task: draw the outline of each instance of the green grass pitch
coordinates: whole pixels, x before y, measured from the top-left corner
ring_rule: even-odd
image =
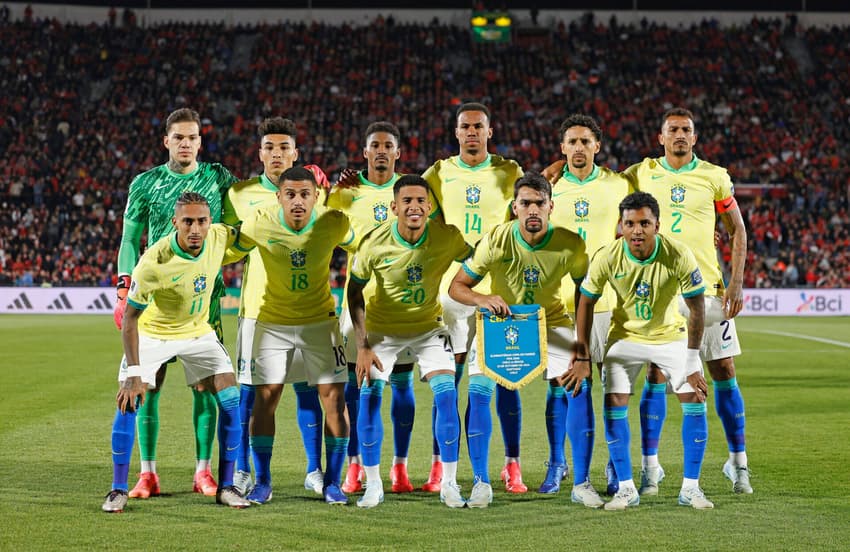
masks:
[[[701,483],[716,509],[697,511],[675,505],[681,475],[680,410],[672,397],[659,455],[668,475],[658,497],[644,498],[639,507],[618,513],[587,509],[569,502],[569,484],[555,497],[535,493],[543,477],[548,452],[543,416],[545,387],[542,381],[523,389],[522,473],[531,491],[525,495],[507,495],[497,480],[502,461],[501,435],[495,416],[490,469],[496,493],[489,510],[449,510],[435,496],[419,492],[398,496],[388,493],[382,506],[366,512],[355,507],[330,507],[303,487],[304,458],[294,416],[294,394],[287,389],[278,412],[278,431],[273,462],[274,498],[271,503],[239,512],[214,505],[214,500],[190,493],[195,454],[191,426],[191,399],[181,369],[171,368],[164,389],[158,465],[165,497],[131,502],[123,514],[108,515],[99,510],[111,481],[110,433],[121,343],[109,316],[0,316],[0,347],[3,356],[0,408],[0,550],[119,549],[166,550],[421,550],[638,550],[849,550],[850,538],[850,318],[740,318],[737,325],[745,353],[738,360],[738,376],[747,406],[748,451],[755,495],[737,497],[719,471],[728,453],[719,420],[709,404],[710,437]],[[414,484],[422,484],[430,464],[430,391],[425,384],[417,384],[418,411],[410,457],[410,474]],[[600,412],[601,392],[598,381],[593,390],[598,432],[591,474],[597,489],[604,489],[603,465],[607,458]],[[384,408],[387,423],[382,468],[387,490],[392,448],[387,396]],[[461,450],[459,479],[466,497],[472,484],[465,444]],[[633,455],[640,466],[636,397],[631,404]],[[235,318],[228,317],[225,330],[231,344],[235,337]],[[466,382],[460,384],[461,408],[465,408]],[[131,473],[131,486],[139,465],[136,452]]]

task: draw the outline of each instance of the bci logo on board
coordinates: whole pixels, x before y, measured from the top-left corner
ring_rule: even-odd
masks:
[[[842,296],[832,297],[833,298],[818,294],[808,294],[802,291],[800,294],[800,303],[796,309],[796,313],[803,313],[808,311],[821,313],[822,312],[838,313],[842,311]]]
[[[779,308],[779,295],[747,295],[744,299],[744,309],[750,312],[756,313],[771,312],[778,312]]]

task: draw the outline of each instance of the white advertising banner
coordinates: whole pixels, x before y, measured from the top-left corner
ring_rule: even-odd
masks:
[[[113,311],[116,291],[112,288],[48,288],[0,287],[0,314],[109,314]],[[850,316],[850,289],[744,289],[745,304],[741,316]],[[239,301],[234,297],[230,300]]]

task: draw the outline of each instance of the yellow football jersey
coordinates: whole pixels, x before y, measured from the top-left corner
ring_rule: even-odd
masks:
[[[237,246],[242,249],[257,247],[267,277],[257,320],[284,325],[301,325],[313,323],[335,317],[335,303],[329,286],[329,267],[335,245],[348,247],[355,239],[347,217],[338,210],[313,211],[310,222],[302,229],[298,231],[292,229],[286,224],[281,206],[277,205],[258,209],[250,219],[243,221]]]
[[[510,206],[513,199],[513,189],[515,181],[524,174],[516,161],[505,159],[499,155],[489,154],[485,161],[475,166],[468,165],[461,160],[459,155],[438,161],[425,171],[422,175],[431,187],[445,222],[455,226],[461,231],[466,242],[474,245],[493,227],[510,219]],[[445,294],[458,267],[454,266],[446,273],[441,286],[441,292]],[[479,286],[484,289],[489,289],[489,282],[485,280]]]
[[[131,286],[127,297],[128,303],[143,312],[139,320],[139,333],[162,340],[187,339],[201,336],[213,331],[207,321],[214,282],[223,262],[227,249],[234,243],[237,233],[234,228],[221,224],[212,224],[199,256],[193,257],[178,246],[176,232],[162,238],[146,250],[133,270]]]
[[[613,289],[616,296],[616,304],[612,305],[612,320],[608,338],[608,345],[622,339],[643,343],[657,344],[677,341],[686,337],[686,321],[679,312],[677,296],[690,297],[704,293],[705,289],[699,267],[694,256],[686,245],[659,234],[656,238],[655,250],[648,259],[641,261],[632,255],[624,239],[620,238],[596,252],[592,258],[587,276],[581,286],[581,293],[592,298],[598,298],[607,282]]]
[[[595,166],[587,179],[581,180],[575,176],[565,167],[561,177],[553,186],[553,195],[554,209],[550,217],[552,224],[566,228],[577,233],[585,240],[587,253],[591,254],[616,239],[619,216],[619,203],[629,192],[629,182],[621,175],[607,168]],[[562,295],[569,313],[575,311],[574,299],[575,285],[571,278],[564,278]],[[595,312],[603,312],[611,310],[610,305],[613,299],[613,292],[608,288],[595,306]]]
[[[561,282],[567,276],[579,282],[587,273],[588,261],[584,241],[575,232],[550,224],[546,236],[540,244],[531,247],[521,235],[518,221],[511,221],[497,226],[487,233],[478,244],[472,257],[463,263],[463,268],[468,275],[479,281],[488,273],[491,277],[491,293],[502,297],[509,304],[538,304],[545,309],[547,326],[572,326],[573,322],[568,316],[561,294]]]
[[[714,242],[714,232],[716,220],[715,202],[733,201],[733,185],[726,170],[694,156],[692,162],[678,170],[672,169],[664,157],[655,159],[647,158],[626,170],[624,174],[635,189],[649,193],[655,197],[660,206],[660,232],[686,244],[694,254],[704,277],[708,294],[722,296],[725,288]]]
[[[367,330],[390,335],[412,335],[427,332],[442,324],[442,310],[439,300],[439,288],[441,279],[453,262],[463,261],[472,251],[457,228],[437,220],[427,222],[426,230],[416,244],[412,244],[403,239],[397,230],[398,222],[394,221],[371,232],[362,242],[350,278],[363,284],[372,280],[374,275],[375,292],[366,304],[366,324]]]

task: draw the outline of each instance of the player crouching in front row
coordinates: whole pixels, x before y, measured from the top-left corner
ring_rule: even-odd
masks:
[[[134,270],[122,330],[124,353],[119,374],[120,387],[116,398],[118,407],[112,429],[113,485],[102,507],[105,512],[122,512],[128,500],[128,473],[135,436],[136,409],[144,400],[146,390],[154,387],[157,369],[170,358],[177,357],[182,361],[188,386],[200,385],[213,391],[219,412],[219,440],[220,446],[218,503],[237,508],[245,508],[251,505],[232,486],[234,468],[240,435],[239,396],[230,358],[207,321],[214,280],[225,258],[226,251],[235,241],[237,231],[224,225],[211,223],[210,208],[205,198],[197,193],[185,192],[177,201],[172,222],[177,232],[160,240],[147,250]]]

